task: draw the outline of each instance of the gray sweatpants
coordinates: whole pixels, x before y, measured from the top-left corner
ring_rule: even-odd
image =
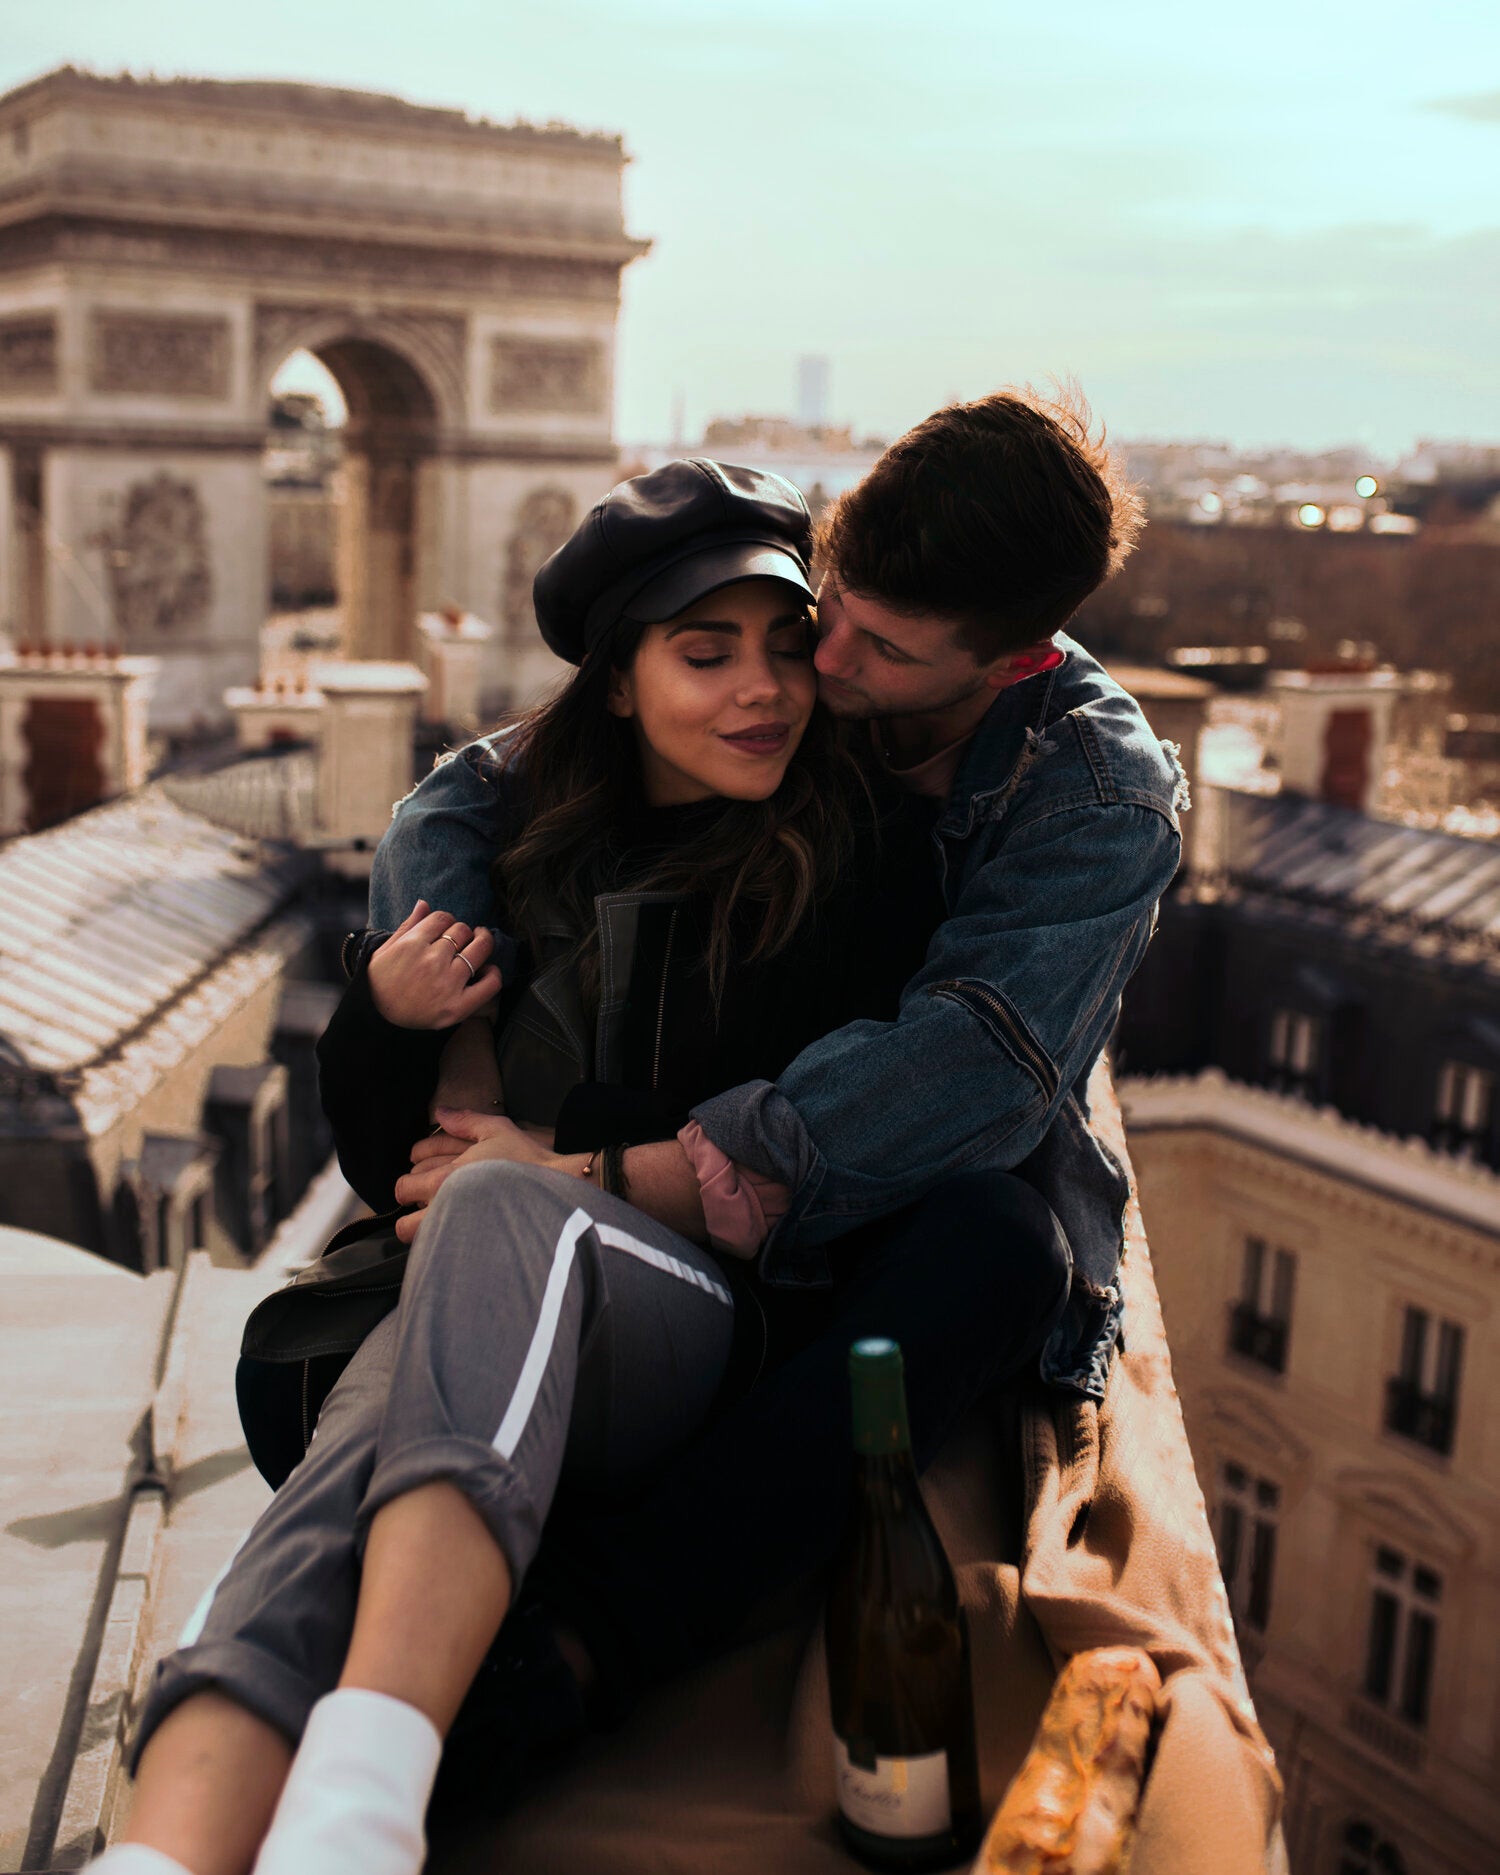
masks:
[[[469,1496],[501,1546],[518,1589],[534,1556],[561,1475],[606,1493],[626,1489],[702,1423],[724,1372],[732,1337],[732,1299],[710,1255],[630,1207],[561,1173],[488,1161],[458,1170],[444,1183],[417,1236],[397,1310],[368,1336],[324,1405],[307,1455],[253,1528],[174,1653],[159,1663],[132,1747],[133,1758],[176,1703],[207,1686],[225,1692],[296,1742],[313,1703],[337,1684],[352,1631],[364,1533],[380,1506],[423,1483],[449,1479]]]

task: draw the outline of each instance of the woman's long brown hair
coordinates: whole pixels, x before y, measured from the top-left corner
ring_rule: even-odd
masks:
[[[492,882],[511,930],[532,944],[560,923],[579,934],[577,958],[591,1001],[598,994],[596,895],[617,889],[682,892],[707,898],[709,910],[708,970],[716,1000],[732,961],[770,957],[787,946],[815,904],[827,895],[852,850],[857,821],[874,822],[869,788],[828,712],[817,706],[777,791],[765,801],[734,801],[626,881],[619,876],[619,860],[644,797],[634,726],[606,710],[611,671],[629,669],[646,627],[627,620],[557,695],[518,722],[505,756],[519,765],[527,807],[525,825],[492,865]]]

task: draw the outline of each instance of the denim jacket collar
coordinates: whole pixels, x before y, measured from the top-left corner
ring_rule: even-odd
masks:
[[[1069,652],[1064,641],[1064,662],[1001,690],[982,719],[965,754],[953,792],[940,819],[937,830],[944,838],[967,839],[980,805],[1008,797],[1023,777],[1039,749],[1043,722],[1047,721],[1056,683],[1068,664]],[[987,785],[978,789],[974,784],[982,776]]]

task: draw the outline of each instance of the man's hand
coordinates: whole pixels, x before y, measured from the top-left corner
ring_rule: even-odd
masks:
[[[479,1112],[438,1109],[437,1116],[444,1131],[417,1142],[412,1151],[413,1170],[395,1182],[395,1195],[399,1204],[422,1207],[397,1219],[394,1231],[402,1242],[411,1243],[426,1211],[444,1182],[461,1165],[493,1159],[535,1164],[578,1176],[589,1155],[557,1155],[552,1149],[552,1137],[545,1129],[520,1126],[503,1116]]]
[[[500,971],[488,962],[494,943],[487,929],[476,930],[419,899],[400,927],[374,952],[367,969],[372,998],[379,1014],[394,1025],[412,1029],[442,1029],[456,1026],[477,1013],[500,992]]]

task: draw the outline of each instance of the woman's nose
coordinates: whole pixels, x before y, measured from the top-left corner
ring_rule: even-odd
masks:
[[[778,696],[784,687],[782,675],[770,659],[755,659],[743,670],[739,694],[743,701],[763,701]]]

